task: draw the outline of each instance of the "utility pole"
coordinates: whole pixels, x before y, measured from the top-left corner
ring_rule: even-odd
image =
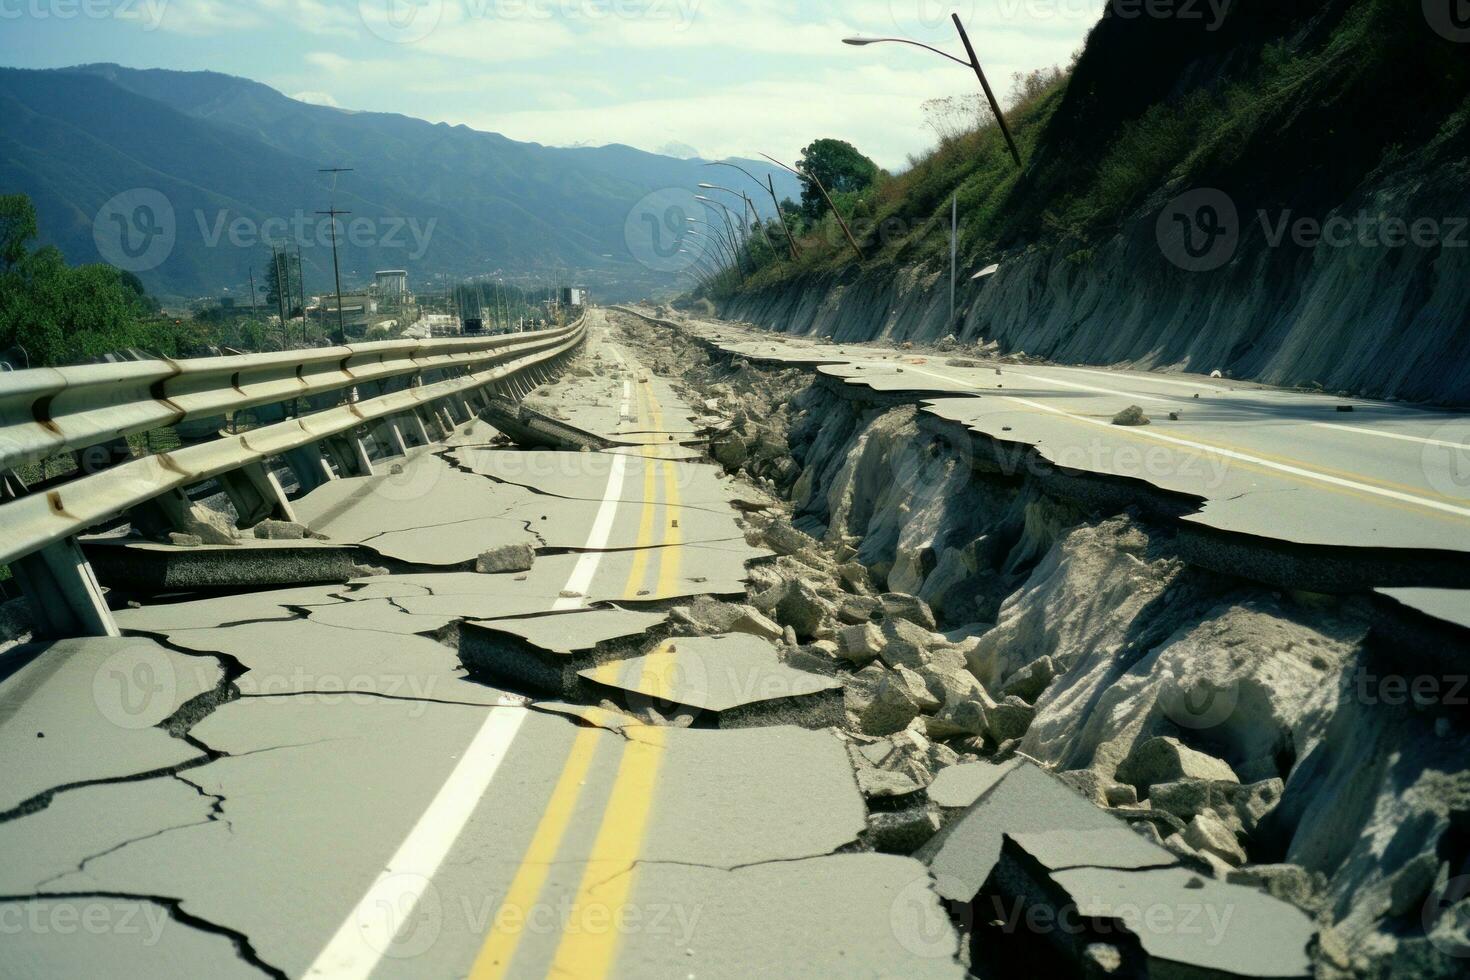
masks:
[[[303,333],[302,338],[304,347],[309,345],[309,339],[307,325],[307,306],[305,301],[304,284],[304,266],[300,242],[297,246],[298,268],[298,289],[303,318]]]
[[[986,77],[977,55],[958,13],[952,13],[952,18],[967,54],[971,65],[981,85],[1012,156],[1018,168],[1024,168],[1021,155],[996,97]]]
[[[250,292],[252,304],[252,319],[258,319],[258,312],[257,297],[255,283],[253,276],[253,266],[249,269],[250,288]]]
[[[345,331],[337,240],[335,232],[336,218],[340,215],[350,214],[351,212],[337,210],[333,199],[327,212],[317,211],[319,215],[329,215],[332,242],[338,325],[335,341],[339,344],[346,343]],[[333,174],[333,197],[335,192],[336,174],[353,171],[351,168],[326,168],[318,172]]]
[[[285,281],[287,277],[283,275],[284,254],[278,250],[276,246],[272,244],[272,256],[274,276],[278,300],[278,313],[280,317],[283,334],[283,349],[289,349],[290,338],[289,333],[288,306],[288,287]]]
[[[956,289],[957,267],[957,227],[958,201],[956,192],[952,200],[951,255],[950,308],[950,328],[953,332],[956,320]]]

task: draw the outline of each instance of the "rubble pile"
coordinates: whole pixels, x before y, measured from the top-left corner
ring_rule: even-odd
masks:
[[[789,503],[748,513],[749,537],[778,556],[752,569],[746,605],[779,641],[787,664],[841,679],[847,743],[870,813],[868,847],[923,856],[938,847],[973,796],[956,804],[952,787],[979,767],[1032,764],[1204,880],[1247,887],[1295,905],[1316,923],[1312,968],[1319,976],[1456,975],[1470,946],[1470,901],[1455,883],[1470,879],[1470,783],[1462,762],[1470,753],[1470,728],[1448,703],[1364,697],[1361,678],[1414,673],[1414,652],[1374,642],[1375,609],[1366,597],[1290,594],[1204,571],[1178,558],[1169,533],[1131,514],[1092,514],[1044,494],[1025,474],[1003,479],[977,470],[964,447],[923,428],[914,409],[867,405],[831,393],[808,375],[759,369],[737,358],[715,359],[675,333],[641,324],[630,328],[666,350],[662,364],[725,418],[745,417],[713,436],[710,449],[729,471],[762,480]],[[1016,867],[1035,868],[1040,842],[1016,850]],[[1129,411],[1116,424],[1147,424],[1146,415]]]

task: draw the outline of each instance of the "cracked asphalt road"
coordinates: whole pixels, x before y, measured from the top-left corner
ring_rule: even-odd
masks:
[[[121,640],[79,640],[33,650],[0,673],[0,809],[0,975],[414,977],[437,976],[962,976],[956,937],[922,864],[910,858],[845,852],[865,827],[865,808],[845,748],[833,733],[782,726],[727,730],[650,727],[592,705],[540,704],[467,675],[445,634],[470,619],[561,656],[660,624],[663,600],[743,592],[746,561],[769,554],[746,544],[730,504],[738,492],[711,466],[692,463],[695,412],[607,338],[604,316],[593,313],[589,358],[603,373],[567,379],[537,397],[561,418],[615,443],[608,453],[525,453],[475,443],[494,434],[483,424],[456,434],[453,459],[421,452],[393,475],[332,482],[298,504],[332,539],[357,541],[399,562],[443,568],[328,585],[120,609]],[[543,552],[527,574],[480,575],[456,569],[488,547],[530,539]],[[657,698],[666,676],[650,670],[635,686]]]

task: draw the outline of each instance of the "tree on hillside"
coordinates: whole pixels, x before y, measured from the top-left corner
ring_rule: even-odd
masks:
[[[798,169],[820,180],[833,196],[866,190],[874,184],[881,172],[877,165],[848,142],[834,139],[818,139],[805,148],[798,164]],[[807,181],[802,192],[802,210],[807,219],[814,222],[819,219],[825,210],[825,204],[819,190]]]
[[[19,367],[57,365],[90,359],[111,351],[135,346],[161,355],[178,355],[182,334],[168,325],[146,322],[153,308],[137,278],[102,264],[69,267],[58,249],[48,246],[32,250],[30,244],[38,232],[35,209],[26,195],[0,195],[0,352],[15,352]]]

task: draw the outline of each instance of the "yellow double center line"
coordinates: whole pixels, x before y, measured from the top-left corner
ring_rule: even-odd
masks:
[[[617,928],[635,885],[636,866],[652,811],[654,793],[666,743],[664,728],[631,728],[621,749],[621,758],[571,910],[576,921],[563,931],[549,972],[577,977],[600,978],[611,972],[621,941]],[[606,735],[597,728],[579,730],[541,819],[471,971],[471,980],[493,980],[507,975],[528,920],[541,896],[580,802],[596,748]],[[646,459],[643,502],[637,546],[624,593],[633,599],[648,577],[648,555],[652,553],[660,563],[656,588],[660,596],[671,592],[678,575],[680,532],[673,522],[678,503],[677,468],[672,462]],[[656,698],[667,699],[670,671],[660,669],[661,658],[649,658],[638,688]],[[639,385],[640,418],[646,405],[652,413],[655,430],[661,427],[661,412],[646,385]],[[664,521],[656,548],[655,532],[661,471]]]

